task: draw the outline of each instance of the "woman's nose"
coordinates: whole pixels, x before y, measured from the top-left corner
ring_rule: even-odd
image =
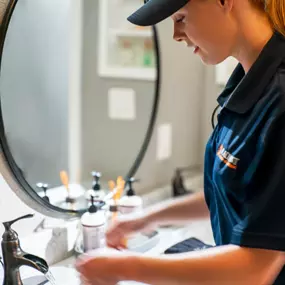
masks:
[[[182,28],[179,24],[175,23],[174,24],[173,39],[176,41],[180,42],[184,40],[185,40],[186,36],[185,38],[185,34],[182,29]]]
[[[178,31],[174,31],[173,38],[174,40],[179,42],[183,41],[185,37],[184,38],[182,33]]]

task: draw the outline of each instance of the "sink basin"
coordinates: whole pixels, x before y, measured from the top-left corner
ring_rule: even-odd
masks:
[[[55,280],[55,284],[49,282],[45,276],[45,275],[39,273],[35,273],[35,271],[26,270],[24,272],[25,278],[22,277],[23,285],[68,285],[80,285],[80,279],[77,271],[73,268],[60,266],[61,267],[51,267],[50,270]],[[29,276],[32,272],[33,271],[33,275]]]
[[[23,285],[81,285],[81,284],[78,273],[74,268],[70,267],[58,266],[60,267],[51,267],[50,270],[55,280],[55,284],[52,283],[48,281],[44,275],[34,275],[30,277],[27,277],[23,279]],[[124,281],[126,282],[121,282],[117,284],[119,285],[147,285],[147,284],[130,281]],[[24,273],[27,275],[27,272]]]

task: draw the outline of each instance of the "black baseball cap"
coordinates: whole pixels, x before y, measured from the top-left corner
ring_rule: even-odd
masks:
[[[187,4],[189,0],[145,0],[145,4],[127,18],[130,22],[136,25],[141,26],[149,26],[154,25],[160,22],[169,17],[180,9]]]

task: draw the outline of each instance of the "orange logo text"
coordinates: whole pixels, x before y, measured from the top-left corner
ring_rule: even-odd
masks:
[[[236,170],[239,159],[235,157],[227,151],[225,149],[223,145],[221,145],[218,150],[217,155],[220,159],[222,161],[229,167]]]

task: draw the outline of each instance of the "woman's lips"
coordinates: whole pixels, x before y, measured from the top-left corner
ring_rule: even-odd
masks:
[[[185,41],[185,45],[188,47],[193,49],[193,53],[195,54],[201,49],[197,46],[192,44],[190,44]]]
[[[199,51],[199,47],[198,46],[194,46],[194,50],[193,53],[195,54]]]

